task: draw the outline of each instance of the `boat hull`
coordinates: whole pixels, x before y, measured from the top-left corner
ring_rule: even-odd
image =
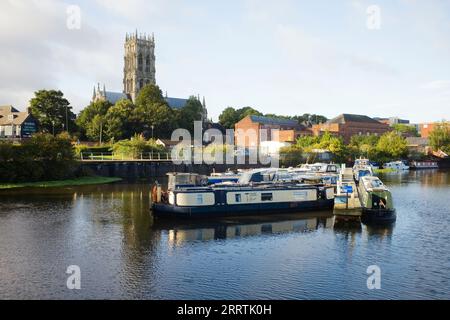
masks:
[[[391,223],[396,221],[396,210],[394,209],[375,209],[363,208],[362,210],[362,214],[361,218],[362,222],[367,223]]]
[[[234,216],[251,215],[297,212],[306,211],[332,209],[334,204],[334,199],[321,199],[314,201],[307,201],[283,203],[246,204],[226,205],[218,205],[199,207],[195,206],[189,207],[183,207],[162,203],[156,203],[152,205],[152,209],[154,216],[159,217],[199,218],[212,217]]]

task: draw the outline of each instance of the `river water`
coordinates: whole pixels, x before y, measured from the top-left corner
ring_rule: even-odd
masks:
[[[52,190],[19,190],[0,193],[0,299],[115,299],[355,299],[450,299],[450,172],[433,170],[384,175],[380,178],[391,188],[398,216],[396,223],[389,226],[343,225],[334,219],[331,212],[322,212],[226,219],[198,222],[154,220],[150,212],[149,186],[144,184],[121,184],[67,188]],[[78,265],[81,272],[81,290],[68,290],[66,268],[71,265]],[[377,265],[381,272],[381,289],[369,290],[367,286],[367,267]]]

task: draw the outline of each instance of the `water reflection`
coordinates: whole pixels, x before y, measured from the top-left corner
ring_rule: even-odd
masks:
[[[398,217],[396,224],[380,226],[365,225],[358,222],[345,222],[334,217],[331,211],[218,219],[201,221],[154,219],[150,211],[150,186],[146,184],[123,184],[54,189],[12,190],[0,193],[0,298],[170,298],[197,299],[220,298],[234,299],[307,298],[449,298],[450,277],[447,273],[450,249],[448,191],[450,174],[439,171],[432,172],[427,170],[386,176],[382,178],[392,190]],[[375,263],[381,266],[386,277],[382,292],[366,291],[366,267]],[[65,270],[69,264],[79,264],[83,272],[83,289],[79,292],[67,291]]]
[[[289,233],[300,233],[317,230],[320,228],[328,229],[332,228],[334,219],[331,212],[318,212],[316,213],[303,213],[284,215],[277,215],[253,216],[234,218],[220,219],[198,220],[189,222],[181,220],[170,220],[160,219],[156,220],[153,226],[153,230],[158,231],[168,230],[168,240],[171,245],[179,245],[185,242],[194,241],[200,241],[221,240],[266,235],[277,235]]]

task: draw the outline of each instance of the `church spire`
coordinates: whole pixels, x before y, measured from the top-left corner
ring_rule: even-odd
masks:
[[[94,84],[93,91],[93,95],[92,99],[94,102],[96,95],[96,93],[95,86]]]
[[[202,102],[203,108],[206,108],[205,96],[203,96],[203,98]]]

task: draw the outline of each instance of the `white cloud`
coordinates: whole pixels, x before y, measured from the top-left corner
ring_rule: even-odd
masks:
[[[422,85],[421,88],[426,89],[438,89],[436,90],[445,89],[450,89],[450,80],[436,80],[429,82]]]
[[[65,4],[55,0],[34,1],[18,0],[0,1],[0,39],[2,46],[0,53],[0,104],[12,104],[22,109],[26,107],[35,90],[54,88],[68,92],[77,90],[77,84],[73,83],[73,79],[81,77],[92,79],[92,83],[99,78],[105,79],[111,76],[111,67],[117,65],[110,53],[111,45],[109,37],[101,34],[89,24],[82,10],[82,24],[80,30],[70,30],[66,28],[67,13]]]

